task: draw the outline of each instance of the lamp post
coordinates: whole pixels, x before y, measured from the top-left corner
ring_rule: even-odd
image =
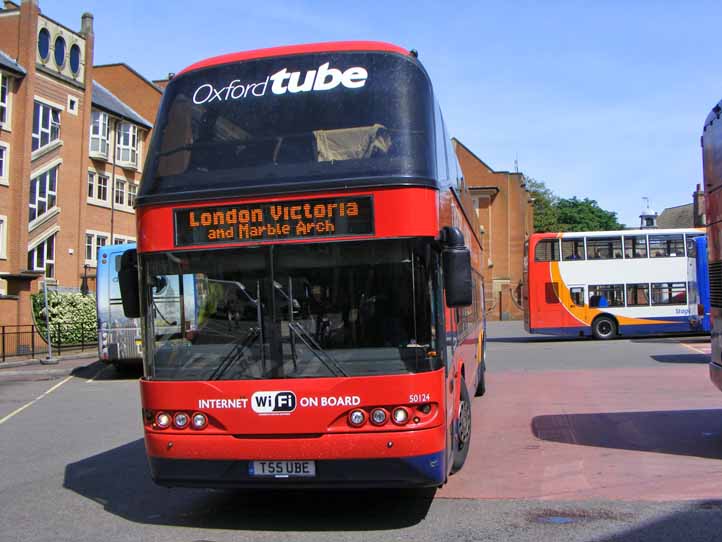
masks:
[[[82,295],[87,296],[89,292],[89,290],[87,278],[87,271],[89,266],[87,263],[83,265],[84,271],[80,289]]]

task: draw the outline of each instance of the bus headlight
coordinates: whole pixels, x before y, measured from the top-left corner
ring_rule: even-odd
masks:
[[[164,412],[160,412],[156,414],[155,421],[156,426],[161,429],[164,429],[169,427],[171,423],[171,418],[170,414]]]
[[[388,418],[387,412],[384,409],[378,408],[372,411],[371,416],[371,421],[374,425],[378,425],[378,426],[382,425],[386,423]]]
[[[354,427],[358,427],[364,424],[366,417],[364,411],[360,410],[354,410],[349,414],[348,419],[349,424]]]
[[[185,428],[189,424],[190,420],[189,415],[183,412],[179,412],[175,414],[173,421],[175,427],[179,429]]]
[[[398,425],[404,425],[408,422],[409,416],[408,412],[404,407],[400,407],[393,410],[392,416],[393,422]]]
[[[200,413],[195,413],[192,418],[192,427],[195,429],[203,429],[207,424],[207,418],[204,414]]]

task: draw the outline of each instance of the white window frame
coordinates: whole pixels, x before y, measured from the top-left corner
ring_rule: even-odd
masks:
[[[79,97],[69,94],[67,98],[67,112],[75,116],[77,116],[79,112],[79,105],[80,101]]]
[[[90,141],[90,149],[89,153],[91,157],[99,157],[107,160],[110,147],[110,116],[105,112],[97,110],[93,110],[91,114]],[[93,150],[93,143],[97,141],[98,150]]]
[[[57,253],[57,240],[56,236],[60,229],[59,226],[51,229],[40,237],[29,244],[28,249],[28,258],[30,258],[30,254],[33,253],[33,266],[28,265],[30,271],[43,271],[49,279],[54,276],[56,268],[55,263],[55,257]],[[42,250],[44,255],[44,265],[41,267],[37,265],[37,261],[35,259],[38,247],[43,246]],[[53,249],[51,258],[47,256],[47,241],[53,237]],[[52,271],[48,277],[47,272],[46,273],[48,263],[53,265]]]
[[[88,170],[88,180],[86,186],[86,198],[88,203],[104,207],[111,207],[111,201],[109,197],[110,192],[109,188],[110,182],[110,178],[108,175],[100,173],[94,170]],[[100,181],[101,178],[105,180],[104,190],[106,198],[100,198],[100,192],[101,188]],[[93,176],[92,187],[93,193],[92,197],[88,192],[91,184],[90,177]]]
[[[3,108],[5,112],[5,118],[3,121],[0,117],[0,129],[7,131],[11,131],[12,109],[12,98],[13,82],[14,78],[9,76],[7,73],[0,71],[0,88],[5,86],[6,94],[4,102],[2,100],[0,90],[0,108]]]
[[[119,234],[114,234],[113,239],[113,245],[120,244],[135,243],[137,238],[133,237]]]
[[[126,184],[127,184],[125,179],[116,177],[115,182],[115,186],[113,191],[114,203],[116,208],[126,208]]]
[[[61,113],[64,108],[55,104],[49,103],[45,100],[39,99],[35,96],[33,114],[33,121],[32,144],[37,140],[38,144],[37,148],[33,149],[31,144],[32,153],[37,153],[52,146],[58,142],[62,143],[60,138],[61,122]],[[40,120],[38,122],[38,132],[35,131],[35,106],[39,107]],[[44,116],[43,111],[47,109],[48,111],[49,126],[42,126],[42,120]],[[48,142],[42,145],[42,138],[43,134],[47,134],[48,138]],[[54,113],[58,115],[54,120]]]
[[[86,230],[85,235],[84,249],[85,251],[85,264],[93,267],[97,267],[97,255],[100,247],[107,246],[110,241],[111,236],[108,232],[93,230]],[[89,260],[87,257],[87,252],[88,246],[90,246],[92,256]],[[100,244],[100,239],[104,239],[104,243]],[[90,245],[87,243],[90,239]]]
[[[9,186],[10,153],[10,146],[8,143],[0,141],[0,151],[2,154],[0,162],[0,185]]]
[[[29,200],[29,209],[34,207],[36,211],[35,218],[31,219],[28,211],[29,231],[58,213],[60,209],[57,202],[58,186],[60,182],[60,167],[62,164],[62,160],[55,160],[45,166],[41,169],[31,173],[30,185],[34,182],[47,174],[46,186],[45,205],[45,210],[42,214],[38,214],[37,207],[40,198],[39,181],[36,185],[35,201]],[[50,190],[50,172],[56,168],[56,184],[54,192]],[[54,201],[53,205],[47,205],[52,194]]]
[[[7,260],[7,241],[8,221],[6,215],[0,215],[0,259]]]
[[[126,206],[131,210],[133,210],[138,191],[139,185],[133,182],[128,181],[127,185],[126,198]],[[131,192],[131,188],[133,189]]]
[[[122,121],[117,124],[116,135],[116,157],[117,163],[121,166],[137,168],[138,160],[138,126],[129,122]],[[124,151],[127,151],[127,159],[123,158]],[[123,133],[126,126],[128,129],[127,134]]]

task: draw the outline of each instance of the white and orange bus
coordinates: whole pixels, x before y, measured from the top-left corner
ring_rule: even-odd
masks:
[[[523,298],[525,310],[525,326],[528,332],[572,336],[593,336],[599,339],[608,339],[620,335],[673,332],[703,332],[707,330],[704,308],[700,312],[690,308],[690,300],[697,297],[697,280],[688,263],[690,259],[706,258],[706,254],[697,255],[695,239],[705,234],[700,229],[655,229],[588,232],[574,232],[533,234],[525,245]]]

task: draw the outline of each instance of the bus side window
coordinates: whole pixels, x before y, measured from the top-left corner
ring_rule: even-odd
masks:
[[[558,283],[554,282],[545,283],[545,299],[547,304],[554,304],[559,303],[559,298],[558,293],[559,289],[558,287]]]
[[[577,306],[584,306],[584,287],[573,287],[569,289],[572,302]]]

